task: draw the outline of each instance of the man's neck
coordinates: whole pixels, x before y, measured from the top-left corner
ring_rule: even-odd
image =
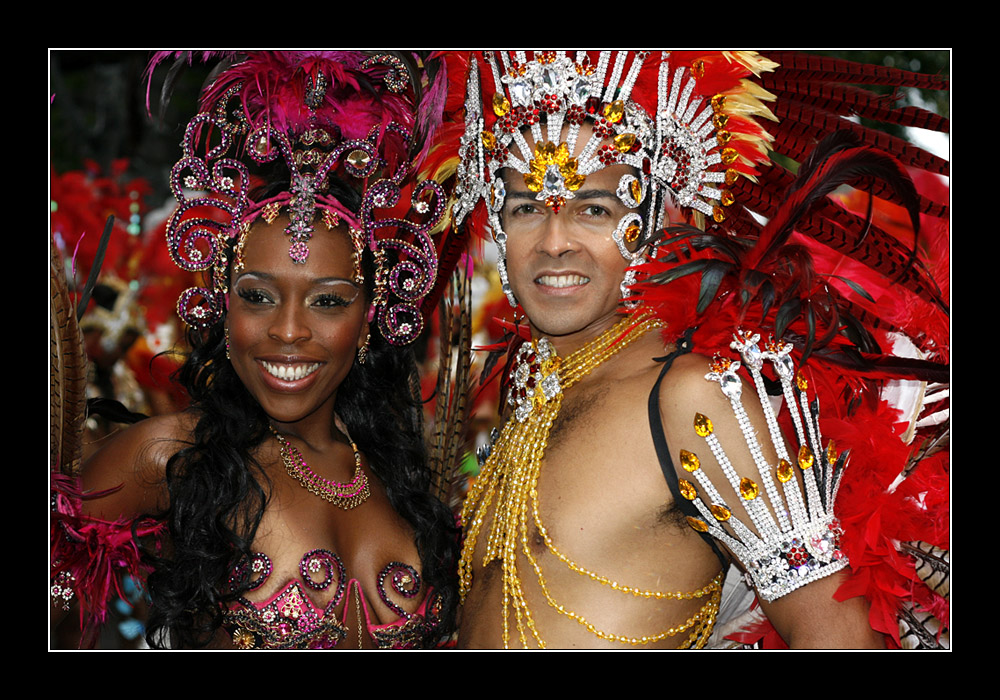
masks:
[[[625,318],[625,314],[617,312],[597,320],[578,330],[569,333],[558,335],[550,334],[539,328],[528,319],[529,328],[533,339],[544,337],[550,341],[560,357],[566,357],[595,339]]]

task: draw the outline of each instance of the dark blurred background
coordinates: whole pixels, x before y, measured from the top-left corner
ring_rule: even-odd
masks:
[[[51,164],[57,173],[83,169],[87,160],[93,163],[104,173],[110,172],[112,163],[120,158],[128,161],[127,177],[143,177],[150,185],[149,205],[155,207],[168,198],[167,177],[170,166],[179,155],[179,144],[185,123],[196,111],[198,94],[209,72],[208,68],[196,63],[179,72],[172,88],[172,97],[161,117],[160,93],[170,65],[160,65],[154,74],[149,96],[152,118],[147,113],[144,73],[151,52],[141,51],[52,50],[50,54],[50,91],[53,97],[50,112],[51,144]],[[820,54],[835,55],[860,61],[949,76],[951,55],[947,50],[888,51],[865,50],[861,51],[815,51]],[[948,115],[949,95],[928,91],[915,91],[900,96],[904,103],[921,105],[943,115]]]

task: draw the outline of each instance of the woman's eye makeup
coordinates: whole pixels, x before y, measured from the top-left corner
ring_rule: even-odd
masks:
[[[360,293],[360,288],[350,281],[336,281],[324,283],[321,288],[307,296],[305,301],[310,306],[322,309],[331,309],[348,307],[356,300]],[[281,301],[274,293],[262,288],[244,284],[238,284],[235,291],[239,298],[252,305],[271,305]]]
[[[250,287],[238,287],[236,291],[239,297],[251,304],[263,304],[272,303],[271,296],[264,291],[258,288]]]
[[[322,288],[311,299],[310,303],[319,307],[332,308],[350,306],[359,295],[360,289],[352,282],[346,280],[325,283]]]

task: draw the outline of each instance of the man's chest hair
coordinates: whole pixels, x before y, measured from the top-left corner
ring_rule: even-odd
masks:
[[[591,436],[602,431],[602,418],[606,418],[607,410],[607,399],[611,390],[606,383],[593,386],[572,387],[563,398],[559,413],[550,430],[547,449],[550,453],[560,449],[566,443],[572,451],[574,442],[579,443],[584,436]]]

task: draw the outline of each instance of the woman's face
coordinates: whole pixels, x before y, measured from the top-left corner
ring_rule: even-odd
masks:
[[[260,221],[248,233],[243,246],[243,267],[232,274],[227,322],[231,362],[241,380],[274,423],[296,423],[305,419],[331,420],[337,391],[351,367],[368,334],[365,292],[354,282],[353,245],[344,229],[329,230],[319,224],[309,242],[310,254],[305,264],[295,264],[289,256],[289,237],[283,232],[289,221],[283,215],[270,224]]]

